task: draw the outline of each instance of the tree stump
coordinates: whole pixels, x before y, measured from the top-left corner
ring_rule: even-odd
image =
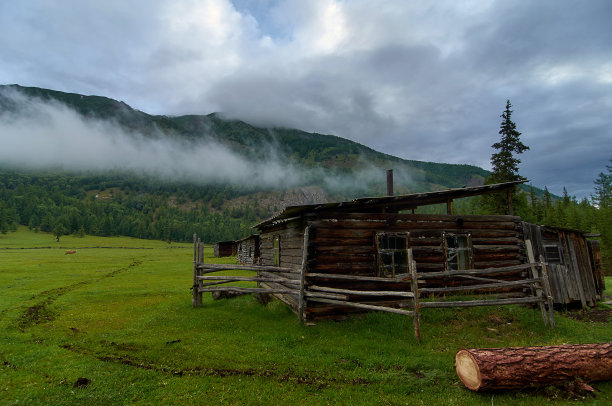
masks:
[[[587,382],[612,379],[612,343],[594,344],[500,348],[492,349],[462,349],[455,356],[455,367],[458,376],[467,388],[475,391],[491,389],[512,389],[560,384],[564,382],[579,379]]]

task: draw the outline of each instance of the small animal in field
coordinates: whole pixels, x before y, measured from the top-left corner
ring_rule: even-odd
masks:
[[[66,249],[65,254],[76,254],[77,251],[75,250],[67,250]]]

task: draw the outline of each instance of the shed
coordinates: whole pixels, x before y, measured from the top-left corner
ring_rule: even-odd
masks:
[[[259,235],[252,235],[248,237],[237,241],[237,260],[239,264],[247,265],[248,264],[258,264],[260,256],[260,250]]]
[[[213,251],[213,255],[216,257],[224,257],[235,256],[237,253],[237,241],[221,241],[223,242],[218,242],[214,244]]]

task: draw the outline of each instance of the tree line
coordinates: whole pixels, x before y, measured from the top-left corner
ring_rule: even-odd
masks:
[[[269,211],[254,205],[247,205],[231,209],[224,209],[223,204],[228,198],[237,197],[244,193],[230,186],[222,185],[179,185],[142,178],[114,175],[105,176],[99,175],[86,176],[61,174],[49,175],[27,174],[10,171],[0,171],[0,232],[4,233],[15,230],[19,224],[27,226],[33,230],[53,233],[58,239],[65,234],[111,236],[121,235],[149,239],[158,239],[168,241],[190,241],[195,231],[205,242],[237,239],[248,235],[253,224],[272,215]]]

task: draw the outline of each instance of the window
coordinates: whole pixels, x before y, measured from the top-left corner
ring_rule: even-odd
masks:
[[[472,247],[470,234],[459,234],[443,233],[445,260],[445,270],[465,270],[473,268]]]
[[[280,266],[280,235],[275,235],[273,241],[273,256],[274,266]]]
[[[380,233],[376,235],[377,259],[378,265],[377,276],[382,277],[393,277],[398,274],[409,273],[408,262],[408,241],[409,233]]]
[[[543,249],[544,247],[544,254],[547,264],[557,264],[562,265],[563,261],[560,248],[558,244],[544,244]]]

